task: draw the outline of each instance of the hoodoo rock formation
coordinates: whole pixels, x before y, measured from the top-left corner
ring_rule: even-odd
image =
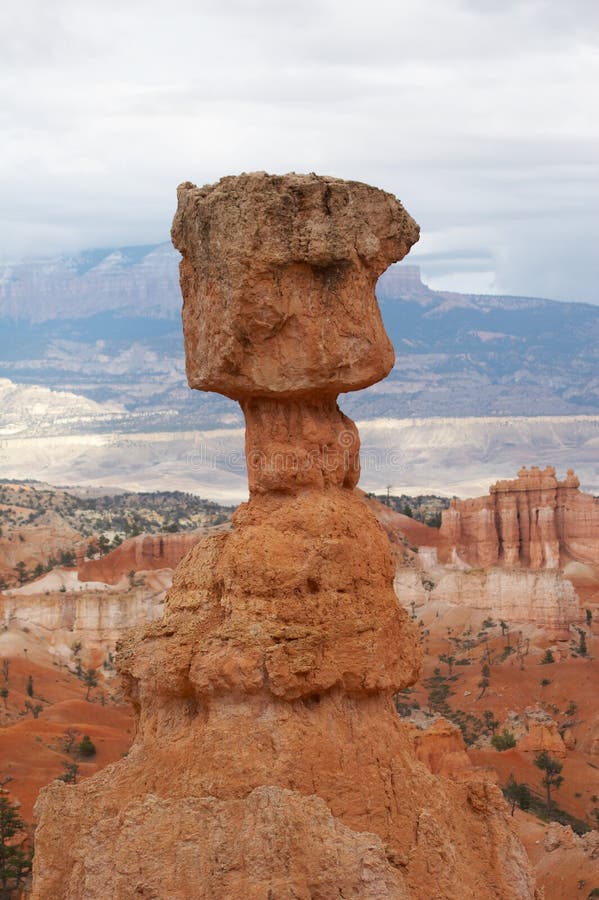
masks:
[[[535,466],[530,469],[521,468],[516,479],[499,481],[491,487],[489,496],[468,500],[453,500],[448,510],[444,511],[441,532],[442,541],[462,560],[473,566],[520,566],[532,569],[556,569],[572,559],[597,566],[599,559],[599,500],[579,490],[580,482],[571,468],[562,482],[558,480],[553,466],[542,470]]]
[[[453,500],[443,516],[433,567],[437,566],[433,580],[435,585],[431,598],[454,604],[486,609],[509,621],[533,623],[548,630],[554,638],[568,639],[568,628],[584,621],[586,603],[593,606],[592,596],[599,586],[599,499],[579,491],[579,481],[571,468],[563,481],[558,480],[553,466],[542,470],[535,466],[521,469],[516,479],[499,481],[491,487],[489,496],[466,500]],[[405,579],[401,570],[396,581],[399,589]]]
[[[416,759],[411,733],[394,712],[392,694],[415,680],[420,658],[414,629],[393,593],[393,561],[387,536],[357,492],[359,439],[356,428],[336,407],[336,394],[377,382],[394,363],[373,293],[378,275],[416,241],[419,229],[393,196],[366,185],[313,176],[255,174],[226,178],[207,188],[181,185],[172,238],[180,253],[188,377],[192,386],[238,399],[246,417],[250,501],[236,511],[233,530],[199,542],[179,565],[162,619],[125,643],[119,657],[120,672],[139,719],[136,737],[129,756],[77,786],[54,783],[39,796],[33,895],[36,900],[128,898],[321,898],[444,898],[533,898],[534,890],[526,855],[512,828],[499,788],[479,777],[457,784],[432,774]]]

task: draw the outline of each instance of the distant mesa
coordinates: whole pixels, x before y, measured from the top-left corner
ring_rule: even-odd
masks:
[[[152,246],[86,251],[70,256],[0,265],[0,374],[17,382],[32,379],[56,390],[76,391],[93,400],[113,400],[127,409],[127,418],[115,428],[135,431],[197,428],[220,427],[237,411],[227,399],[213,395],[195,399],[184,387],[182,344],[180,330],[180,294],[177,276],[178,254],[169,243]],[[555,434],[547,417],[593,415],[599,412],[596,353],[599,336],[599,306],[519,297],[479,295],[435,290],[424,284],[417,265],[392,264],[380,277],[376,289],[385,328],[398,357],[387,381],[342,398],[343,410],[356,419],[392,418],[546,416],[545,447],[559,446],[563,438]],[[569,457],[587,483],[597,478],[593,459],[588,467],[584,456],[592,454],[592,445],[577,453],[575,428],[565,439]],[[269,318],[290,330],[297,321],[284,300],[270,304]],[[268,321],[252,322],[256,334],[264,334]],[[250,278],[247,295],[261,283]],[[321,274],[330,281],[331,266]]]
[[[415,265],[399,263],[391,266],[379,278],[376,289],[377,298],[381,301],[401,299],[405,301],[415,301],[421,303],[433,302],[438,295],[422,282],[420,266]]]
[[[176,262],[177,256],[169,242],[164,244],[108,249],[95,249],[49,259],[24,260],[7,266],[0,266],[0,317],[37,323],[58,319],[77,319],[98,315],[110,309],[132,316],[174,316],[178,310],[179,303]]]

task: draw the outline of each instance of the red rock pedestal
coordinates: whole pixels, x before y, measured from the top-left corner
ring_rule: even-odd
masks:
[[[379,274],[417,239],[417,227],[394,197],[364,185],[313,176],[272,177],[261,173],[226,179],[202,190],[188,184],[181,187],[172,238],[184,257],[181,266],[188,376],[192,386],[221,392],[240,401],[246,417],[250,501],[236,512],[233,530],[198,543],[178,566],[163,619],[123,645],[119,658],[120,672],[139,719],[136,737],[128,757],[77,786],[54,783],[40,797],[33,895],[36,900],[128,898],[342,898],[533,898],[534,890],[525,853],[514,833],[498,788],[482,779],[455,784],[433,775],[415,759],[412,738],[393,710],[392,694],[415,680],[420,660],[415,631],[393,594],[393,559],[386,535],[357,492],[359,440],[355,426],[336,407],[336,393],[378,381],[394,361],[372,291]]]

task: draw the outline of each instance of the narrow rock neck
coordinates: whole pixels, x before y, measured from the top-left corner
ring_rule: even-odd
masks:
[[[295,493],[306,488],[322,490],[332,487],[354,488],[359,480],[360,470],[359,452],[360,444],[358,432],[354,422],[339,410],[335,397],[301,400],[280,400],[261,398],[252,398],[241,403],[246,421],[246,456],[250,494],[263,494],[271,492]]]

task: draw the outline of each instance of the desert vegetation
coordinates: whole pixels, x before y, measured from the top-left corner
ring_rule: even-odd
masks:
[[[396,495],[389,493],[383,494],[370,494],[378,500],[399,513],[415,519],[431,527],[439,528],[441,524],[441,518],[443,510],[449,507],[450,498],[436,495]]]

